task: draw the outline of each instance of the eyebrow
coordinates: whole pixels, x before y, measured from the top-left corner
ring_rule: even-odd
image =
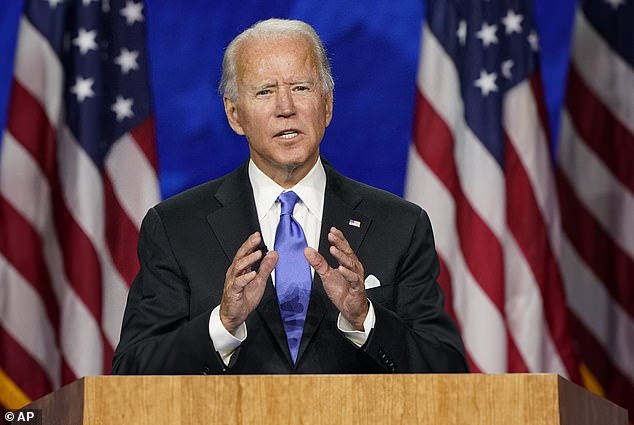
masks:
[[[313,85],[316,83],[311,79],[303,79],[305,80],[300,80],[292,81],[288,83],[282,83],[282,85],[292,86],[297,85]],[[259,91],[265,89],[272,88],[280,86],[280,84],[278,83],[264,83],[259,85],[255,85],[250,88],[255,91]]]

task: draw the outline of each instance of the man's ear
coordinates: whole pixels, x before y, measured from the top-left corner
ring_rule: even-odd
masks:
[[[332,119],[333,115],[333,109],[334,105],[333,96],[333,91],[330,91],[326,96],[326,106],[325,113],[326,111],[325,120],[325,126],[328,127]]]
[[[231,100],[225,95],[223,98],[225,112],[230,126],[238,135],[245,135],[244,131],[240,123],[239,116],[236,103]]]

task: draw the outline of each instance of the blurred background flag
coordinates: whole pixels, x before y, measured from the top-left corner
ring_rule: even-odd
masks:
[[[560,141],[549,141],[549,125],[540,80],[539,43],[531,13],[532,1],[476,2],[428,0],[418,76],[418,90],[413,137],[406,182],[406,196],[429,210],[442,263],[441,282],[448,297],[449,307],[461,327],[473,370],[489,373],[518,372],[557,372],[634,411],[634,200],[631,193],[634,187],[634,31],[634,3],[626,0],[585,0],[577,13],[573,55]]]
[[[586,383],[596,391],[630,410],[630,419],[634,413],[634,29],[634,0],[584,0],[577,11],[565,109],[562,118],[558,155],[557,181],[563,228],[560,262],[572,315],[571,325]]]
[[[550,371],[576,380],[578,371],[566,323],[566,309],[561,272],[557,266],[558,210],[539,72],[539,48],[531,0],[478,2],[429,0],[421,50],[414,134],[407,175],[406,196],[424,206],[430,212],[442,265],[441,280],[454,314],[461,328],[473,371],[490,373]]]
[[[6,126],[4,130],[0,158],[0,403],[8,408],[16,408],[82,376],[109,373],[112,354],[117,342],[127,290],[138,268],[135,251],[140,222],[148,207],[159,201],[155,140],[145,54],[145,21],[143,3],[135,0],[93,1],[27,0],[21,15]]]

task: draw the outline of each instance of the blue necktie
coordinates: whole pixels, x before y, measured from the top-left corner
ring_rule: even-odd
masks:
[[[296,361],[307,311],[311,288],[311,276],[310,267],[303,253],[304,249],[307,245],[306,239],[302,229],[292,215],[294,207],[299,198],[294,192],[288,191],[281,194],[278,198],[281,204],[281,214],[275,237],[275,250],[279,253],[279,258],[275,268],[275,287],[280,308],[283,324],[287,337],[287,341],[293,362]]]

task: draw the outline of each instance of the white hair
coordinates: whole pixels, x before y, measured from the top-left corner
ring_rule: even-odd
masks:
[[[330,66],[324,46],[316,32],[310,25],[302,21],[272,18],[258,22],[235,37],[226,48],[222,65],[222,75],[219,87],[220,93],[234,102],[237,98],[237,74],[236,53],[240,45],[247,40],[257,38],[262,39],[289,36],[302,36],[308,40],[318,61],[322,90],[326,93],[333,91],[334,83]]]

